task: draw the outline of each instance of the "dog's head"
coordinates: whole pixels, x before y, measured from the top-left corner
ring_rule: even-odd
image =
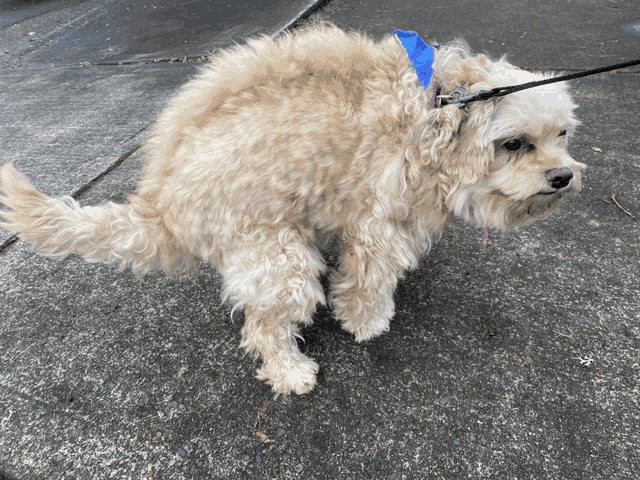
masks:
[[[581,188],[581,170],[586,166],[572,159],[567,150],[567,143],[578,123],[573,113],[575,106],[564,83],[553,83],[486,101],[472,102],[463,109],[450,105],[430,111],[429,119],[436,136],[431,143],[431,158],[436,168],[451,180],[446,200],[448,210],[477,226],[507,229],[523,225],[551,214],[556,208],[561,198]],[[436,60],[436,75],[444,94],[460,86],[471,92],[535,81],[546,77],[516,68],[504,60],[492,61],[483,55],[472,57],[465,46],[459,44],[443,48]]]

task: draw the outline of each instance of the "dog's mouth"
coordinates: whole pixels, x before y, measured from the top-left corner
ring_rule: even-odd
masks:
[[[568,186],[560,189],[555,189],[551,191],[541,191],[536,194],[536,195],[549,197],[557,194],[562,195],[570,192],[571,188],[572,187]]]
[[[527,214],[535,218],[541,218],[545,217],[556,207],[558,202],[569,189],[564,189],[562,190],[557,190],[553,192],[541,192],[532,197],[527,209]]]

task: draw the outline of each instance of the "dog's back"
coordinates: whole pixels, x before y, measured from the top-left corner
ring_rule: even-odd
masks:
[[[362,101],[364,79],[377,60],[373,42],[364,36],[346,33],[332,25],[318,24],[300,33],[288,34],[276,41],[265,36],[221,53],[175,96],[160,116],[146,147],[147,160],[139,190],[126,205],[107,204],[101,207],[82,207],[72,198],[52,199],[40,193],[9,164],[0,169],[0,191],[5,210],[0,212],[4,228],[16,232],[44,255],[57,256],[75,253],[92,262],[120,263],[122,267],[130,266],[138,276],[158,267],[173,274],[195,269],[195,261],[187,251],[201,254],[216,263],[215,242],[229,240],[246,222],[269,222],[275,217],[303,215],[312,200],[333,193],[353,157],[360,133],[353,120]],[[310,180],[323,177],[332,189],[320,191],[309,186]]]

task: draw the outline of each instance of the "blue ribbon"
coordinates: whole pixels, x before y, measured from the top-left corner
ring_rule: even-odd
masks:
[[[430,45],[425,44],[423,40],[414,32],[408,32],[401,30],[395,30],[392,34],[397,36],[405,49],[414,68],[419,78],[421,85],[426,89],[430,82],[433,72],[434,53],[435,49]]]

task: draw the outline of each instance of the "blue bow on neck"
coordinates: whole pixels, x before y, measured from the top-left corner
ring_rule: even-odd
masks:
[[[418,75],[421,85],[426,89],[430,83],[433,72],[434,53],[435,49],[430,45],[425,44],[418,34],[401,30],[395,30],[393,33],[401,42],[406,51],[413,66]]]

